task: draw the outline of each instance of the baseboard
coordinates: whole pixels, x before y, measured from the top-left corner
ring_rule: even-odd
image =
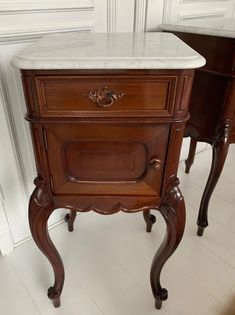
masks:
[[[49,225],[49,228],[48,226],[49,231],[58,226],[58,225],[65,224],[64,215],[61,215],[61,219],[59,219],[55,222]],[[14,244],[14,247],[12,244],[12,251],[15,248],[20,246],[32,240],[32,236],[29,236],[25,238],[18,242]],[[81,215],[82,214],[81,212],[77,212],[77,216]],[[1,245],[0,247],[0,253],[1,251]],[[0,238],[0,243],[1,241],[1,236]],[[4,254],[6,255],[9,253]]]
[[[0,253],[3,257],[4,256],[8,254],[14,250],[14,248],[13,244],[12,239],[9,233],[7,233],[0,236]]]

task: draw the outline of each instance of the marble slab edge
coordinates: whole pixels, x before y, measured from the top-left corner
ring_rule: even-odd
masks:
[[[159,59],[150,58],[142,60],[140,59],[127,58],[105,60],[99,59],[101,60],[96,59],[94,60],[90,59],[74,60],[65,61],[49,60],[44,59],[35,61],[35,60],[24,59],[17,56],[13,57],[11,61],[11,65],[18,69],[27,70],[27,69],[34,70],[59,70],[66,69],[64,70],[91,69],[154,69],[192,69],[201,67],[205,65],[206,61],[201,55],[197,55],[194,57],[182,58],[169,58],[169,60],[166,58]]]

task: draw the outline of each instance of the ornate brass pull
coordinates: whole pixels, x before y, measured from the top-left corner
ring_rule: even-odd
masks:
[[[90,91],[88,94],[83,94],[86,96],[99,106],[105,108],[105,107],[109,107],[116,101],[120,98],[123,97],[124,93],[120,92],[122,93],[117,94],[114,92],[109,90],[106,86],[101,90]]]
[[[150,165],[152,166],[154,170],[159,170],[161,167],[161,161],[158,157],[154,156],[153,156],[150,161]]]

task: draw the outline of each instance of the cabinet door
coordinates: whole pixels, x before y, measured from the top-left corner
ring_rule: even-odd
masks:
[[[45,134],[47,139],[48,161],[52,185],[52,191],[54,195],[127,195],[160,196],[164,169],[169,131],[169,126],[123,125],[112,125],[96,124],[84,125],[75,124],[51,125],[45,126]]]

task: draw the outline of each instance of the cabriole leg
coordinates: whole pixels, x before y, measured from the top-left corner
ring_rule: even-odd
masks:
[[[210,173],[206,185],[201,201],[199,211],[197,222],[198,227],[197,234],[198,236],[202,236],[205,228],[208,226],[208,208],[210,199],[222,171],[227,155],[229,147],[229,138],[230,126],[227,120],[219,129],[216,139],[213,145],[213,152],[212,163]]]
[[[32,235],[34,240],[38,247],[42,252],[48,259],[53,269],[55,281],[53,287],[48,288],[48,297],[53,300],[54,307],[60,307],[60,296],[63,288],[64,280],[64,269],[62,261],[55,247],[50,238],[48,231],[47,223],[50,216],[54,209],[49,195],[44,180],[40,178],[36,178],[35,181],[36,188],[30,198],[29,207],[29,222]]]
[[[190,144],[190,145],[188,157],[185,161],[186,169],[185,167],[185,172],[188,174],[190,171],[192,164],[193,166],[196,151],[197,141],[192,138],[191,137]]]
[[[77,212],[73,210],[71,210],[69,214],[68,212],[65,216],[65,221],[66,221],[68,225],[68,229],[71,233],[74,229],[74,222],[76,218]]]
[[[147,210],[143,212],[143,216],[146,223],[146,230],[149,234],[150,233],[152,229],[152,225],[156,222],[156,218],[152,213],[151,215],[150,210]]]
[[[180,191],[178,187],[178,180],[172,183],[164,202],[159,209],[165,220],[167,226],[167,230],[165,238],[161,246],[157,252],[154,258],[152,263],[150,276],[152,291],[155,298],[155,308],[160,309],[162,305],[162,301],[166,300],[168,296],[167,290],[161,286],[160,280],[160,276],[162,269],[164,265],[168,259],[174,252],[178,246],[180,242],[183,235],[185,224],[185,207],[184,200]]]

